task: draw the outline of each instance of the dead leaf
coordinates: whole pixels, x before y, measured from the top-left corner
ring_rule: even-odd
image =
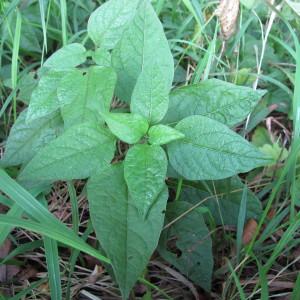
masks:
[[[243,243],[244,245],[248,245],[251,241],[254,235],[258,225],[255,219],[249,219],[244,228],[243,237]]]
[[[95,284],[101,276],[103,274],[104,270],[102,266],[96,265],[95,266],[93,271],[88,278],[88,282],[91,284]]]
[[[221,25],[221,31],[224,39],[227,40],[235,33],[236,29],[236,25],[239,13],[239,0],[220,0],[220,3],[215,13],[218,17]]]

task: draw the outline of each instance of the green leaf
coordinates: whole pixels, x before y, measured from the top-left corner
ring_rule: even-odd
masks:
[[[164,125],[155,125],[150,128],[148,132],[149,139],[149,143],[153,145],[160,145],[167,144],[173,141],[184,138],[185,136],[184,134],[177,130],[171,127]]]
[[[161,192],[165,185],[165,179],[167,171],[167,165],[168,163],[166,155],[163,149],[159,146],[143,144],[138,144],[129,149],[126,156],[124,164],[124,174],[130,195],[140,213],[145,217],[160,192]]]
[[[115,140],[108,130],[92,123],[86,123],[71,127],[60,136],[45,147],[33,158],[21,173],[19,177],[20,181],[47,181],[81,179],[89,177],[94,170],[110,162],[114,156],[115,144]]]
[[[60,132],[62,128],[62,121],[61,117],[58,113],[54,113],[51,115],[42,118],[36,119],[31,122],[26,122],[27,109],[20,114],[20,115],[14,124],[11,130],[6,144],[4,156],[2,162],[7,166],[14,166],[19,165],[26,163],[32,159],[37,152],[51,141],[57,137]]]
[[[30,103],[27,114],[27,122],[33,121],[33,120],[48,116],[54,112],[59,110],[59,104],[57,96],[57,88],[62,78],[66,75],[66,71],[51,70],[44,74],[41,78],[37,87],[33,92],[31,98]]]
[[[105,49],[99,48],[98,48],[94,51],[96,52],[92,52],[92,56],[93,60],[97,65],[106,67],[110,67],[111,65],[111,56],[110,52]]]
[[[151,124],[156,123],[162,120],[168,109],[169,97],[169,86],[168,82],[164,81],[164,76],[163,69],[159,66],[154,64],[154,65],[150,67],[143,70],[139,76],[137,82],[133,91],[131,103],[130,107],[132,112],[139,114],[145,117]]]
[[[187,214],[178,219],[173,225],[166,230],[163,231],[158,249],[161,256],[166,260],[173,265],[184,275],[209,292],[211,287],[211,280],[213,268],[212,242],[211,240],[209,231],[206,226],[200,209],[196,208]],[[166,224],[174,220],[191,209],[192,205],[186,202],[181,201],[170,203],[167,207]]]
[[[148,131],[149,125],[146,119],[141,116],[137,114],[127,113],[108,113],[103,116],[109,128],[115,136],[116,136],[121,140],[129,144],[133,144],[139,141]]]
[[[165,123],[176,123],[186,117],[193,115],[203,115],[225,124],[230,127],[244,120],[253,109],[261,98],[266,92],[263,90],[256,91],[248,87],[238,86],[230,83],[215,79],[210,79],[199,83],[176,89],[170,94],[169,109],[163,121]]]
[[[241,201],[243,193],[244,185],[237,176],[225,180],[211,181],[206,181],[206,185],[200,184],[194,187],[185,187],[182,192],[181,199],[194,205],[205,199],[206,199],[202,206],[209,209],[217,225],[236,225],[237,223]],[[251,219],[249,218],[259,219],[262,212],[262,206],[260,200],[247,188],[247,210],[246,219]]]
[[[145,268],[151,255],[157,246],[164,219],[164,213],[168,196],[167,188],[165,188],[153,205],[146,219],[139,214],[136,205],[136,201],[129,197],[123,173],[123,164],[110,165],[107,169],[92,176],[88,182],[87,188],[91,217],[97,236],[104,250],[112,262],[113,269],[124,299],[127,299],[129,294],[137,279],[141,275]]]
[[[170,88],[172,84],[174,73],[174,64],[172,55],[169,48],[168,42],[166,38],[161,24],[153,8],[148,0],[142,0],[134,19],[124,33],[122,38],[112,53],[112,63],[118,74],[118,82],[116,92],[119,98],[125,101],[129,102],[138,78],[142,70],[151,69],[154,64],[159,65],[161,68],[163,76],[161,80],[167,83],[168,88]]]
[[[83,45],[82,45],[78,43],[74,43],[65,46],[60,49],[50,56],[45,62],[43,66],[49,68],[63,70],[63,69],[67,69],[75,67],[85,62],[86,58],[86,50]]]
[[[57,92],[62,114],[66,128],[79,123],[83,123],[87,121],[98,122],[104,122],[101,113],[109,112],[111,102],[116,81],[116,75],[112,68],[95,66],[89,68],[86,70],[75,70],[64,77],[60,83]]]
[[[190,116],[179,122],[175,128],[185,134],[185,138],[171,143],[168,146],[169,159],[172,166],[176,171],[187,179],[192,180],[201,180],[222,179],[240,173],[246,172],[254,168],[268,164],[270,161],[255,147],[240,136],[221,123],[209,118],[202,116]]]
[[[90,37],[94,42],[98,46],[108,49],[114,48],[121,38],[124,31],[135,15],[139,0],[110,0],[103,4],[91,14],[88,23],[88,33]]]

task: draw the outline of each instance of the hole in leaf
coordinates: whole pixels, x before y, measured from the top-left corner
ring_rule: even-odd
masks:
[[[182,251],[177,247],[176,243],[178,239],[175,235],[174,237],[173,237],[167,241],[166,247],[167,251],[168,251],[174,254],[179,258],[182,256]]]

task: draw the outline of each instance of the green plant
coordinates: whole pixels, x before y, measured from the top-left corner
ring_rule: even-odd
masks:
[[[206,189],[215,188],[214,180],[221,180],[269,164],[271,160],[266,157],[254,146],[230,129],[244,120],[265,93],[214,79],[171,90],[174,73],[174,62],[162,26],[148,0],[110,0],[91,14],[88,24],[88,33],[96,48],[87,50],[82,44],[74,43],[63,47],[46,60],[39,72],[39,82],[32,94],[28,109],[21,113],[13,127],[7,141],[5,154],[1,164],[6,167],[22,165],[18,180],[27,189],[43,184],[47,185],[59,180],[88,179],[87,188],[91,219],[102,249],[111,261],[115,277],[120,287],[123,298],[127,298],[138,277],[142,275],[151,255],[157,247],[165,220],[176,225],[165,229],[158,250],[165,259],[171,262],[186,275],[206,289],[210,290],[210,280],[213,267],[212,244],[207,227],[208,212],[214,212],[212,205],[196,209],[187,219],[175,221],[181,214],[192,207],[191,202],[179,200],[182,182],[203,181]],[[167,177],[177,179],[178,184],[176,201],[167,206],[168,192]],[[175,233],[179,233],[177,246],[183,254],[179,257],[169,251],[167,242]],[[240,192],[244,190],[244,185],[234,176],[230,188],[235,185]],[[189,254],[188,247],[194,244],[196,240],[203,240],[194,253]],[[222,181],[215,185],[222,195],[227,189]],[[114,95],[128,105],[119,106]],[[197,232],[191,234],[189,229],[197,226]],[[248,198],[256,198],[249,192]],[[192,260],[192,266],[185,263]],[[237,198],[237,211],[240,203]]]

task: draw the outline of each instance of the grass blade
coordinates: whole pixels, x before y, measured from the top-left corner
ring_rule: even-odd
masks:
[[[62,36],[63,46],[67,45],[67,9],[66,0],[60,0],[61,19],[62,31]]]
[[[4,205],[5,206],[10,207],[14,205],[12,204],[14,204],[12,200],[2,195],[0,195],[0,203]]]
[[[276,246],[272,254],[266,263],[263,267],[266,273],[272,266],[275,261],[282,253],[284,249],[293,238],[293,237],[295,233],[300,227],[300,215],[299,213],[296,219],[297,220],[293,220],[293,224],[292,222],[286,231],[285,231],[280,240],[276,245]]]
[[[8,213],[9,216],[14,217],[21,217],[24,212],[24,210],[21,206],[16,203],[15,203],[9,199],[8,200],[12,202],[11,205],[8,205],[11,207]],[[11,231],[12,231],[13,227],[9,226],[4,226],[6,227],[1,228],[0,235],[0,245],[3,243]],[[31,193],[34,197],[35,196],[39,195],[44,189],[44,187],[38,187],[31,191]]]
[[[67,287],[66,292],[66,300],[71,300],[71,277],[74,271],[76,262],[80,253],[80,251],[76,250],[73,249],[70,260],[69,267],[69,271]],[[85,242],[89,235],[89,234],[93,232],[93,227],[91,222],[89,221],[87,228],[84,233],[83,232],[82,238]]]
[[[42,223],[59,224],[60,226],[60,223],[55,217],[51,215],[45,207],[41,204],[27,191],[11,178],[10,178],[4,170],[0,169],[0,189],[8,196],[12,199],[30,216]]]
[[[58,246],[57,241],[48,237],[43,237],[45,251],[47,267],[49,282],[50,289],[51,299],[56,300],[62,300],[62,293],[61,282],[60,269],[59,265],[60,259],[58,253]],[[43,195],[42,199],[42,203],[47,207],[47,201]]]
[[[13,0],[9,5],[8,7],[1,17],[0,22],[0,26],[3,22],[9,15],[17,6],[21,0]]]
[[[269,290],[268,286],[267,273],[264,268],[263,268],[261,264],[255,256],[256,263],[257,261],[259,275],[261,288],[261,300],[268,300],[269,298]]]
[[[227,260],[228,266],[231,272],[232,277],[233,277],[237,288],[239,293],[240,297],[241,300],[246,300],[246,298],[245,294],[238,277],[229,260]]]
[[[7,215],[11,217],[13,217],[20,218],[23,213],[23,209],[19,206],[16,204],[14,204],[8,212]],[[4,243],[12,229],[14,228],[10,226],[0,226],[1,229],[0,234],[0,245],[2,245]]]
[[[165,5],[165,1],[167,0],[158,0],[155,6],[155,10],[158,16],[159,16],[162,10]]]
[[[294,286],[293,292],[291,296],[291,300],[296,300],[300,299],[300,273],[298,273],[297,279]]]
[[[248,189],[246,184],[245,183],[244,187],[241,201],[239,211],[237,226],[237,239],[236,243],[237,251],[237,261],[239,262],[240,251],[242,247],[242,240],[244,227],[246,218],[247,206],[247,194],[248,196],[247,189]]]
[[[30,216],[39,222],[27,221],[9,216],[0,216],[2,221],[0,224],[12,225],[13,227],[24,226],[22,225],[29,227],[26,229],[31,230],[54,239],[93,256],[106,263],[110,263],[110,260],[103,256],[96,250],[84,242],[62,223],[58,220],[40,203],[27,191],[5,173],[5,171],[0,169],[0,189],[12,199]],[[15,220],[15,223],[10,220]],[[2,220],[8,220],[5,222]]]
[[[44,0],[39,0],[38,3],[39,1],[40,14],[42,27],[43,35],[43,43],[46,53],[47,51],[47,32],[45,18],[45,13]]]
[[[183,2],[187,8],[194,17],[199,27],[202,28],[204,25],[204,18],[203,18],[201,9],[199,7],[199,3],[195,2],[197,1],[189,0],[183,0]]]
[[[62,300],[62,296],[61,279],[59,265],[58,246],[56,241],[50,238],[46,237],[43,238],[44,242],[45,252],[46,255],[47,269],[49,280],[51,299],[56,300]]]
[[[45,282],[48,279],[44,278],[33,283],[29,286],[21,291],[16,295],[8,299],[11,300],[18,300],[25,299],[27,298],[23,298],[27,295],[34,289],[38,287]]]
[[[6,263],[8,261],[12,259],[16,256],[23,254],[27,252],[43,246],[43,242],[39,240],[35,240],[37,241],[30,242],[23,244],[20,245],[8,254],[4,259],[0,260],[0,265],[2,265]]]
[[[18,227],[43,235],[60,242],[65,245],[73,248],[83,252],[96,258],[104,263],[111,264],[110,260],[102,255],[96,250],[86,243],[80,238],[74,235],[72,231],[68,230],[63,230],[49,227],[49,226],[44,224],[32,221],[14,218],[12,217],[0,215],[0,224]],[[172,299],[166,293],[156,286],[143,278],[137,279],[142,283],[156,290],[163,295],[168,299]]]
[[[71,204],[72,217],[73,229],[76,235],[78,233],[79,227],[79,216],[78,205],[78,201],[76,195],[76,191],[72,182],[68,182],[67,187],[68,185],[68,190],[70,198]]]
[[[22,18],[20,13],[18,9],[16,9],[16,14],[17,14],[15,31],[14,35],[13,48],[12,56],[11,73],[12,89],[15,90],[17,86],[18,70],[18,60],[19,56],[20,40],[21,34]],[[13,105],[13,111],[14,121],[16,120],[17,116],[16,107],[16,103],[17,99],[16,98],[16,94],[14,94]]]
[[[53,227],[49,226],[48,224],[27,220],[17,218],[3,215],[0,215],[0,224],[23,228],[27,230],[32,231],[60,242],[65,245],[69,246],[78,250],[86,253],[98,259],[103,262],[110,264],[110,260],[102,255],[96,250],[94,248],[87,244],[79,237],[74,235],[72,231],[67,229],[63,224],[61,228]]]

